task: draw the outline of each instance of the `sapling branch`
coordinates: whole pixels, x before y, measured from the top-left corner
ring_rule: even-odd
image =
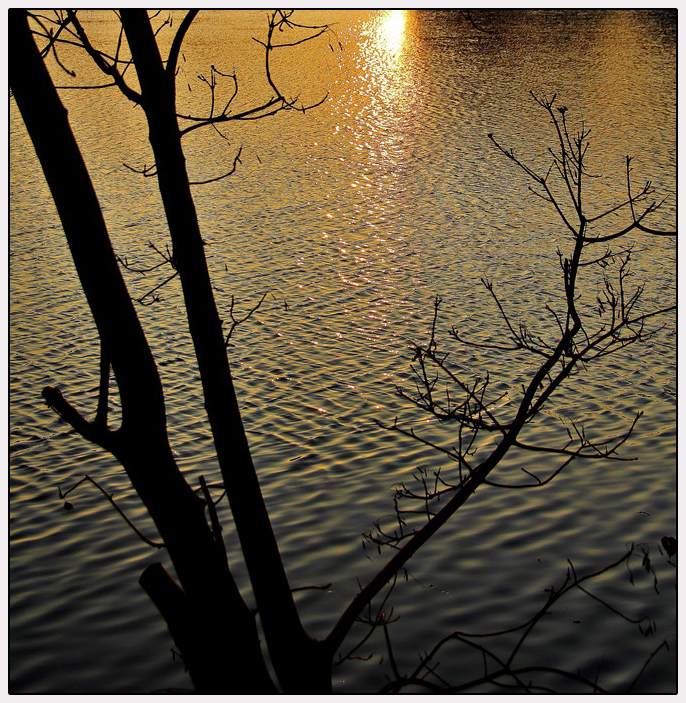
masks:
[[[75,77],[75,72],[66,68],[60,60],[57,52],[56,45],[62,32],[66,27],[69,19],[59,22],[55,22],[43,16],[28,12],[28,16],[32,18],[43,30],[43,34],[36,32],[33,33],[49,39],[48,43],[41,51],[41,56],[44,58],[52,52],[54,58],[59,67],[70,76]],[[43,19],[54,22],[57,26],[56,32],[46,27],[41,20]]]
[[[563,462],[556,470],[551,473],[544,479],[543,479],[521,466],[521,471],[534,479],[537,483],[513,484],[505,484],[487,479],[484,483],[494,487],[510,489],[520,489],[539,488],[548,484],[564,470],[574,460],[579,456],[572,455]]]
[[[160,263],[147,267],[135,266],[130,264],[127,257],[121,257],[117,256],[117,262],[127,270],[133,273],[140,274],[146,274],[156,270],[161,267],[168,265],[175,269],[173,257],[168,245],[165,245],[165,252],[161,251],[153,242],[148,242],[148,248],[152,249],[161,259]]]
[[[159,295],[156,295],[156,292],[166,285],[179,275],[179,271],[175,271],[163,281],[140,297],[136,298],[136,301],[144,306],[148,306],[160,301],[161,299]]]
[[[77,85],[55,86],[59,90],[94,90],[112,87],[117,85],[113,82],[111,83],[96,85]]]
[[[192,23],[200,10],[189,10],[184,17],[175,35],[169,52],[165,70],[170,77],[176,75],[178,59],[183,41]]]
[[[643,666],[628,688],[626,693],[630,693],[652,660],[658,653],[662,648],[670,649],[666,640],[663,640],[661,644],[649,655]]]
[[[161,300],[160,296],[155,293],[159,290],[173,280],[178,274],[176,263],[168,245],[165,245],[165,252],[158,248],[153,242],[149,242],[148,247],[154,251],[161,260],[159,263],[149,266],[135,266],[129,263],[128,258],[117,256],[116,260],[125,269],[139,275],[145,275],[154,271],[164,266],[168,266],[173,269],[173,273],[160,283],[135,300],[144,306],[148,306]]]
[[[176,112],[180,119],[194,123],[180,130],[180,135],[184,136],[199,128],[232,121],[241,121],[261,119],[275,115],[282,111],[295,109],[304,112],[321,105],[328,97],[328,93],[318,100],[306,105],[300,102],[299,97],[287,99],[273,77],[271,62],[274,49],[294,47],[313,40],[332,29],[327,25],[311,26],[296,23],[291,20],[292,11],[274,11],[268,18],[267,36],[265,41],[256,38],[252,39],[265,49],[264,74],[273,95],[261,103],[235,112],[230,111],[239,90],[238,79],[235,73],[224,73],[211,65],[209,78],[202,74],[197,77],[207,86],[210,92],[209,116],[200,116],[189,113]],[[217,101],[217,77],[230,78],[233,84],[232,90],[221,111],[215,110]],[[290,42],[275,43],[273,39],[275,31],[284,32],[285,28],[292,29],[311,30],[308,35]],[[179,59],[177,54],[174,59]]]
[[[106,449],[111,450],[118,445],[118,431],[110,431],[103,423],[95,421],[91,422],[85,419],[77,409],[66,400],[59,389],[52,387],[47,387],[42,390],[42,395],[47,405],[57,412],[59,416],[84,438]]]
[[[297,592],[307,590],[321,590],[325,591],[330,589],[333,583],[329,583],[322,585],[308,585],[290,588],[291,592]]]
[[[130,165],[124,162],[123,165],[128,169],[133,172],[143,176],[147,178],[157,176],[156,164],[152,164],[151,166],[144,165],[143,168],[137,168]]]
[[[393,652],[390,636],[388,630],[388,623],[385,616],[385,613],[381,613],[381,618],[384,636],[387,648],[388,655],[392,670],[396,678],[400,678],[400,674],[397,666]]]
[[[101,71],[112,78],[114,82],[125,97],[137,104],[141,104],[141,97],[139,93],[128,86],[122,75],[117,68],[118,60],[113,60],[109,64],[104,54],[93,47],[87,34],[77,17],[76,11],[72,10],[67,10],[67,15],[75,28],[80,41],[83,47]]]

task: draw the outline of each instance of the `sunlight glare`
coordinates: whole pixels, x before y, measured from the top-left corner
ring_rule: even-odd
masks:
[[[382,19],[379,29],[379,33],[383,40],[387,51],[394,54],[399,54],[402,50],[405,38],[406,10],[390,10],[386,16]]]

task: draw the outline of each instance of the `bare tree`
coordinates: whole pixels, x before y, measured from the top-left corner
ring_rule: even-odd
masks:
[[[55,87],[43,60],[49,53],[68,72],[57,51],[68,44],[86,52],[109,81],[98,88],[115,87],[145,112],[155,164],[133,169],[157,179],[169,229],[171,248],[156,250],[161,266],[172,267],[168,280],[179,277],[216,452],[278,688],[287,693],[325,693],[331,689],[331,664],[353,625],[387,584],[392,583],[412,556],[482,484],[512,448],[558,455],[562,464],[552,475],[526,485],[541,486],[576,458],[613,459],[633,428],[614,441],[591,440],[576,423],[561,446],[544,447],[530,443],[525,436],[546,402],[578,368],[652,335],[651,321],[674,308],[640,311],[641,290],[627,290],[629,250],[586,255],[594,245],[621,237],[632,230],[658,235],[645,221],[659,206],[651,202],[639,213],[636,208],[653,193],[649,185],[632,194],[627,161],[627,197],[609,211],[590,218],[585,205],[587,130],[571,135],[563,108],[554,109],[553,100],[537,99],[551,119],[558,138],[551,170],[543,177],[493,141],[539,188],[538,194],[552,204],[570,233],[570,252],[560,255],[565,306],[561,311],[550,310],[558,329],[553,337],[538,336],[511,321],[490,283],[486,284],[502,314],[510,339],[494,349],[529,353],[539,362],[509,417],[495,415],[488,378],[471,383],[460,380],[435,340],[435,319],[429,344],[415,347],[417,394],[407,397],[440,420],[457,423],[455,446],[435,448],[454,459],[457,475],[420,476],[421,492],[401,486],[396,496],[398,527],[392,534],[380,527],[369,539],[396,548],[393,556],[349,604],[325,639],[315,641],[302,626],[263,499],[238,406],[226,346],[238,319],[232,312],[228,332],[217,310],[181,140],[196,129],[314,107],[284,95],[272,76],[270,58],[273,51],[322,35],[328,28],[296,24],[288,11],[271,14],[265,42],[265,73],[272,95],[255,106],[232,112],[239,80],[213,67],[202,80],[209,90],[210,108],[203,116],[183,113],[177,108],[176,77],[182,43],[198,11],[186,13],[164,59],[155,36],[166,23],[154,29],[145,10],[120,10],[121,29],[114,53],[95,49],[75,10],[50,15],[10,10],[11,87],[55,201],[82,286],[101,339],[101,386],[95,420],[89,421],[54,387],[42,391],[47,403],[85,439],[104,448],[119,460],[155,523],[178,576],[178,586],[159,563],[147,568],[140,581],[165,617],[198,692],[273,692],[277,690],[260,647],[255,615],[240,594],[229,565],[215,507],[204,479],[196,492],[176,466],[167,435],[164,399],[156,365],[119,269],[133,266],[114,254],[94,190]],[[607,277],[594,326],[584,320],[579,301],[579,276],[586,266],[619,267],[614,281]],[[106,412],[111,369],[121,397],[122,425],[110,429]],[[592,226],[624,207],[630,214],[629,225],[613,233],[592,233]],[[476,437],[485,432],[497,437],[496,448],[484,457],[476,450]],[[408,526],[406,502],[420,500],[424,524]],[[551,173],[562,179],[564,203],[551,186]],[[218,80],[228,80],[229,98],[218,99]],[[140,89],[131,88],[126,73],[134,66]],[[289,29],[299,32],[296,39],[275,41]],[[240,161],[240,150],[228,171],[216,178],[230,176]],[[396,424],[392,429],[428,441]],[[441,377],[452,389],[437,393]],[[32,34],[47,42],[39,51]]]
[[[654,236],[672,236],[676,233],[647,226],[645,221],[660,205],[649,197],[655,193],[649,181],[636,193],[631,182],[631,157],[625,158],[626,196],[597,215],[588,212],[589,191],[586,158],[590,131],[583,126],[573,134],[566,119],[567,107],[555,107],[555,99],[531,95],[550,118],[556,144],[548,150],[553,161],[543,176],[498,142],[492,134],[487,135],[500,152],[536,184],[530,190],[551,205],[567,231],[568,249],[557,251],[564,294],[560,307],[544,306],[550,322],[542,331],[531,330],[526,323],[512,319],[491,281],[482,279],[502,322],[504,334],[499,341],[466,338],[454,327],[450,336],[459,344],[514,358],[519,368],[529,363],[530,379],[521,388],[504,391],[501,384],[495,392],[489,375],[468,379],[461,377],[437,338],[436,327],[442,299],[436,297],[429,341],[414,347],[414,392],[400,389],[400,395],[441,422],[455,425],[455,442],[443,447],[396,422],[388,428],[430,446],[454,464],[453,473],[418,471],[415,486],[399,485],[396,494],[396,525],[391,533],[379,526],[367,539],[373,543],[397,548],[396,560],[414,544],[421,544],[482,484],[514,489],[541,488],[577,459],[626,461],[618,451],[634,431],[640,412],[622,435],[611,439],[593,438],[580,421],[570,420],[561,428],[559,445],[543,446],[529,439],[549,398],[578,372],[631,345],[651,339],[662,327],[655,320],[675,310],[675,305],[646,310],[642,304],[644,285],[631,286],[632,246],[598,247],[638,231]],[[544,478],[524,470],[526,481],[499,484],[488,477],[510,449],[559,457],[560,464]],[[608,231],[602,228],[605,220],[624,211],[629,217]],[[414,525],[422,516],[428,520],[421,529],[407,524],[408,517]],[[594,288],[591,271],[599,272],[599,290]],[[494,442],[480,442],[486,434],[494,438]],[[510,403],[501,403],[507,393]]]

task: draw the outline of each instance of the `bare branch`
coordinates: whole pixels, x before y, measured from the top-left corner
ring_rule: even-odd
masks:
[[[600,441],[589,438],[582,426],[572,422],[564,446],[547,446],[527,441],[523,434],[555,392],[584,364],[649,337],[653,332],[645,327],[650,318],[670,312],[672,306],[637,315],[633,314],[643,291],[642,285],[628,292],[630,248],[619,254],[606,253],[587,262],[583,257],[589,244],[614,238],[638,227],[642,219],[659,206],[652,204],[626,228],[612,235],[588,236],[584,185],[590,177],[585,165],[590,131],[584,125],[572,135],[566,117],[567,108],[553,108],[555,96],[549,99],[532,96],[551,118],[557,140],[552,169],[543,177],[511,151],[506,150],[489,134],[489,139],[511,161],[538,185],[574,239],[568,256],[559,255],[564,293],[564,312],[544,306],[554,317],[558,330],[557,339],[549,341],[530,332],[524,323],[514,324],[489,282],[484,280],[510,336],[506,343],[477,342],[470,345],[500,352],[526,351],[540,360],[524,386],[505,423],[496,416],[497,405],[485,399],[487,383],[470,385],[460,380],[447,364],[448,354],[438,350],[436,319],[440,298],[436,300],[428,345],[414,345],[413,372],[418,395],[400,394],[442,422],[453,421],[458,425],[458,447],[436,443],[395,423],[390,428],[440,452],[457,464],[458,481],[447,481],[437,475],[431,483],[425,470],[415,476],[422,488],[416,492],[401,484],[394,498],[397,527],[389,532],[376,523],[376,534],[366,536],[379,547],[391,546],[395,553],[346,609],[326,640],[326,645],[336,649],[357,613],[470,496],[477,487],[486,483],[501,487],[539,487],[548,483],[576,458],[628,460],[616,453],[632,434],[640,413],[618,438]],[[535,482],[518,486],[493,481],[488,477],[512,448],[561,455],[566,460],[544,480],[524,470]],[[605,274],[605,293],[597,298],[601,323],[594,331],[582,318],[577,280],[580,272],[593,263],[602,269],[618,263],[616,284]],[[471,459],[476,436],[482,431],[496,435],[496,446],[479,461]],[[634,198],[629,190],[628,199],[602,213],[596,220],[629,205],[631,208],[651,191],[647,186]],[[565,206],[553,193],[549,180],[553,171],[561,181],[568,202]],[[423,510],[404,508],[401,500],[424,501]],[[564,208],[573,209],[579,221],[576,227],[566,215]],[[455,403],[448,387],[458,387],[461,399]],[[426,521],[419,526],[407,522],[423,515]],[[442,505],[430,507],[429,502],[445,497]],[[455,329],[452,337],[464,343]]]
[[[73,10],[67,10],[67,15],[74,26],[84,48],[101,71],[112,78],[114,82],[120,90],[128,99],[137,104],[141,104],[141,98],[140,94],[129,87],[116,67],[116,63],[108,64],[102,52],[96,50],[92,45],[86,33]]]
[[[669,650],[669,646],[666,640],[663,641],[649,656],[641,669],[628,688],[627,693],[630,693],[633,688],[640,678],[652,660],[663,647]]]
[[[123,166],[135,173],[142,175],[147,178],[157,176],[157,171],[156,164],[152,164],[151,166],[144,165],[142,169],[134,167],[126,163],[123,163]]]
[[[298,24],[291,20],[292,11],[275,11],[268,17],[267,40],[252,39],[265,48],[265,76],[274,96],[259,105],[234,113],[229,110],[238,93],[238,83],[235,74],[225,74],[211,66],[210,79],[200,74],[199,79],[207,85],[211,94],[210,114],[206,118],[195,115],[178,113],[177,118],[195,123],[179,131],[183,137],[196,129],[232,121],[246,121],[266,118],[285,110],[298,110],[303,112],[316,108],[326,100],[328,93],[315,102],[307,105],[301,104],[298,97],[291,99],[286,98],[274,80],[271,69],[271,56],[274,49],[293,47],[312,40],[325,33],[331,31],[329,25],[311,26]],[[232,78],[235,88],[220,113],[215,113],[215,75]],[[274,43],[273,39],[275,32],[282,32],[287,28],[315,30],[303,38],[290,42]]]
[[[242,152],[242,146],[234,158],[233,164],[230,170],[226,173],[222,175],[212,178],[200,181],[189,181],[189,185],[202,185],[207,184],[221,180],[233,174],[236,170],[237,164],[241,163],[240,156]]]
[[[231,326],[225,340],[226,346],[229,346],[231,338],[236,328],[241,324],[247,321],[260,307],[266,298],[268,293],[265,292],[257,304],[252,308],[242,317],[237,317],[234,313],[234,305],[235,303],[234,296],[231,297],[230,315],[231,321]]]
[[[104,488],[96,481],[88,475],[83,475],[85,476],[70,488],[64,492],[58,487],[58,491],[60,499],[64,499],[69,494],[82,484],[87,481],[93,485],[101,492],[134,532],[137,534],[140,539],[150,546],[160,549],[166,547],[163,543],[153,541],[144,536],[116,503],[112,495],[106,492]]]
[[[306,590],[322,590],[326,591],[330,589],[332,585],[332,583],[321,585],[309,585],[290,588],[291,592],[296,592]]]

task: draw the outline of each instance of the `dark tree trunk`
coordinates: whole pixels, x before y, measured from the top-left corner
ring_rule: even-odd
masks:
[[[197,216],[192,196],[176,117],[174,75],[165,71],[147,14],[144,10],[122,10],[122,20],[141,87],[141,103],[148,119],[150,142],[154,153],[160,191],[173,244],[174,261],[180,276],[190,329],[202,380],[206,411],[213,434],[217,455],[274,667],[285,693],[324,693],[330,690],[330,657],[321,644],[308,637],[301,624],[294,602],[253,463],[238,405],[227,356],[223,330],[213,293]]]
[[[117,264],[97,199],[63,106],[31,35],[25,11],[9,11],[10,58],[10,84],[56,204],[81,283],[101,339],[105,358],[111,365],[117,382],[122,404],[122,428],[110,432],[103,422],[88,422],[54,389],[45,389],[44,396],[85,438],[97,443],[119,459],[160,532],[182,586],[176,602],[184,604],[182,624],[184,646],[182,650],[193,681],[200,692],[271,692],[275,691],[262,657],[253,615],[244,602],[229,571],[223,546],[220,551],[204,516],[204,503],[185,481],[174,460],[167,437],[164,397],[155,363]],[[148,580],[148,586],[157,594],[159,580]]]

